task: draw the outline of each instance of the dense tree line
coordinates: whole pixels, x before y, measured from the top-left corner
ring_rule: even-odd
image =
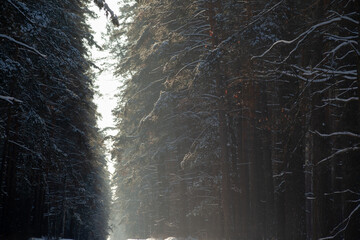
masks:
[[[113,182],[117,187],[114,208],[117,213],[116,224],[122,226],[129,237],[191,236],[203,239],[352,239],[360,236],[360,178],[358,173],[360,169],[360,118],[359,1],[341,0],[300,1],[276,0],[269,1],[199,0],[151,1],[130,2],[122,6],[121,29],[113,29],[110,46],[114,55],[118,60],[117,73],[125,78],[118,106],[114,111],[119,132],[114,139],[113,157],[116,161],[116,174]]]
[[[2,0],[0,4],[0,224],[0,239],[25,239],[42,236],[81,239],[105,239],[108,233],[108,218],[109,192],[108,179],[101,135],[96,126],[96,107],[93,102],[93,75],[86,45],[95,45],[86,19],[94,14],[87,9],[90,1],[58,0]],[[116,24],[116,17],[103,1],[98,0],[94,2],[109,14]]]

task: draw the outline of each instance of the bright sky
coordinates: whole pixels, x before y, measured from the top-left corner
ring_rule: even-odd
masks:
[[[114,120],[111,111],[116,107],[117,99],[114,95],[118,92],[117,89],[120,85],[121,79],[114,77],[112,73],[114,70],[102,66],[103,63],[113,61],[110,57],[109,51],[100,51],[94,47],[91,51],[93,57],[100,60],[95,61],[97,65],[105,70],[96,78],[95,84],[100,95],[95,95],[94,101],[98,108],[98,112],[102,115],[102,119],[98,119],[98,126],[102,129],[115,126]],[[102,34],[106,33],[106,24],[110,22],[110,20],[106,18],[104,11],[100,11],[95,5],[91,9],[100,17],[89,21],[93,30],[95,33],[95,39],[100,46],[106,41],[102,38]],[[111,140],[106,143],[108,150],[106,154],[109,172],[113,175],[114,171],[113,162],[111,161],[110,152]],[[108,238],[108,240],[115,238],[114,234],[116,231],[116,236],[123,236],[122,228],[116,225],[112,226],[113,230]],[[123,0],[106,0],[107,3],[112,10],[117,14],[119,8],[116,2],[120,2]],[[115,135],[116,131],[107,131],[107,134]],[[111,220],[114,216],[113,215],[115,211],[111,211],[110,214]]]
[[[91,50],[92,56],[96,59],[96,64],[105,70],[96,78],[95,84],[100,95],[96,95],[94,101],[98,108],[98,112],[102,115],[102,119],[98,119],[98,126],[102,129],[109,127],[114,127],[115,123],[111,112],[116,106],[117,99],[114,95],[117,93],[117,89],[120,84],[120,80],[112,75],[112,70],[107,67],[102,66],[103,63],[113,61],[109,58],[110,54],[106,51],[100,51],[96,48],[92,48]],[[100,46],[106,41],[102,37],[103,34],[106,33],[106,24],[111,21],[106,18],[104,10],[99,11],[98,7],[94,6],[96,4],[93,4],[92,9],[100,18],[90,20],[91,27],[95,33],[95,39]],[[111,174],[114,172],[113,163],[111,162],[109,150],[111,142],[108,141],[107,144],[108,150],[107,154],[108,167]],[[118,12],[118,8],[117,2],[120,0],[106,0],[107,3],[112,10],[116,13]],[[112,135],[116,134],[116,131],[110,131],[109,129],[106,133]]]

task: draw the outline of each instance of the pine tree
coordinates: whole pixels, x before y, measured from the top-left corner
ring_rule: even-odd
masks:
[[[356,11],[358,4],[340,1],[253,1],[140,1],[126,8],[133,10],[125,18],[134,20],[122,22],[127,27],[124,32],[113,31],[111,44],[119,62],[116,70],[126,78],[118,108],[114,113],[118,120],[119,133],[115,140],[113,155],[117,162],[116,179],[118,203],[114,206],[124,218],[118,222],[127,229],[128,237],[193,236],[203,239],[311,239],[349,238],[357,235],[358,190],[356,173],[358,153],[358,62],[357,56],[359,15]],[[126,36],[126,43],[121,42]]]
[[[93,97],[92,78],[90,69],[91,63],[87,56],[87,49],[84,41],[93,44],[88,25],[85,23],[88,1],[26,1],[6,0],[1,3],[0,34],[1,40],[0,61],[1,81],[0,94],[1,129],[0,148],[1,152],[0,185],[0,237],[7,239],[26,239],[31,236],[65,237],[79,239],[103,239],[107,236],[108,200],[109,188],[107,184],[108,175],[105,169],[106,165],[103,154],[102,138],[96,127],[96,108],[92,102]]]

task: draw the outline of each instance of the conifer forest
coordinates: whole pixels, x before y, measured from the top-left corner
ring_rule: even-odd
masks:
[[[360,0],[118,0],[117,9],[110,8],[104,0],[0,0],[0,240],[50,239],[105,240],[147,239],[212,240],[358,240],[360,236]],[[96,123],[100,115],[94,102],[98,65],[89,52],[91,48],[105,49],[103,58],[112,59],[114,76],[121,85],[116,91],[117,107],[112,111],[117,133],[111,136]],[[94,38],[94,31],[87,20],[105,14],[108,18],[105,37],[106,43],[100,46]],[[107,165],[107,147],[110,151],[115,173],[110,174]],[[97,5],[96,13],[89,8]],[[105,146],[110,138],[112,146]]]

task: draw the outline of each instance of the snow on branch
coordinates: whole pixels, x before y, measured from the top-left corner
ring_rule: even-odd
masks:
[[[324,99],[321,101],[326,102],[332,101],[343,102],[358,101],[359,99],[358,97],[354,97],[344,98],[334,97],[336,98],[332,98]]]
[[[10,4],[22,14],[27,20],[33,24],[35,24],[35,22],[33,21],[26,15],[25,14],[23,11],[21,11],[19,7],[12,2],[12,0],[7,0]]]
[[[132,95],[127,101],[127,103],[132,99],[139,94],[143,92],[155,84],[161,82],[162,82],[167,78],[163,78],[156,80],[152,82],[142,89]]]
[[[322,137],[326,137],[339,136],[348,136],[360,138],[360,134],[358,134],[350,132],[335,132],[328,134],[321,133],[317,131],[315,131],[311,133],[316,133],[318,135]]]
[[[13,102],[22,103],[22,101],[13,97],[0,95],[0,99],[3,100],[4,100],[10,103],[11,104],[15,103]]]
[[[345,189],[347,190],[340,191],[336,191],[329,193],[324,193],[325,197],[326,196],[337,194],[343,194],[347,193],[354,194],[360,196],[360,193],[355,192],[349,189]]]
[[[333,49],[329,51],[324,53],[325,54],[330,54],[334,55],[335,53],[336,52],[341,48],[345,46],[350,45],[354,50],[357,54],[358,55],[360,55],[358,50],[356,49],[355,45],[357,45],[357,42],[354,40],[345,39],[344,42],[340,43],[338,46]],[[351,37],[353,37],[352,35]]]
[[[197,60],[195,61],[194,61],[190,63],[188,63],[177,72],[175,76],[176,76],[181,72],[188,67],[190,67],[194,65],[195,64],[199,63],[200,62],[205,62],[201,60]]]
[[[339,17],[347,20],[351,22],[352,22],[357,25],[358,23],[359,25],[359,21],[355,19],[350,17],[352,15],[356,15],[359,13],[353,12],[352,12],[346,15],[342,15],[339,13],[333,10],[328,11],[331,13],[333,13]]]
[[[337,155],[344,153],[350,152],[352,151],[356,151],[360,150],[360,147],[354,146],[355,147],[350,147],[338,150],[334,153],[327,157],[319,161],[316,165],[317,166],[330,159],[336,156]]]
[[[104,9],[107,17],[109,14],[112,22],[115,26],[119,26],[119,23],[117,15],[114,13],[105,1],[106,0],[94,0],[95,3],[100,9]]]
[[[352,217],[360,208],[360,204],[358,204],[350,214],[340,223],[333,229],[331,233],[334,235],[322,238],[319,238],[319,240],[324,240],[335,239],[337,235],[346,230],[347,226],[348,226],[350,221]],[[340,227],[345,224],[346,225],[341,228]]]
[[[8,142],[13,144],[25,150],[30,152],[38,157],[42,160],[43,160],[43,155],[42,157],[41,153],[36,152],[21,144],[11,140],[8,140]]]
[[[11,37],[7,35],[3,34],[0,33],[0,38],[4,38],[17,44],[29,49],[30,50],[44,58],[47,58],[47,56],[41,53],[36,49],[22,42],[18,41]]]
[[[219,43],[217,47],[218,48],[222,48],[226,45],[230,43],[231,43],[232,39],[236,38],[243,32],[259,21],[262,17],[266,16],[266,15],[274,10],[284,2],[284,0],[282,0],[272,6],[268,9],[265,9],[257,15],[255,19],[251,22],[247,24],[242,28],[235,33]]]
[[[274,43],[264,52],[260,55],[251,57],[251,60],[258,58],[262,58],[263,57],[268,53],[276,46],[280,44],[291,44],[297,42],[296,46],[292,49],[288,55],[282,62],[282,63],[286,61],[298,48],[300,44],[304,41],[306,37],[319,28],[332,23],[337,22],[338,22],[345,19],[346,20],[353,22],[357,24],[359,22],[347,16],[339,16],[334,18],[333,18],[323,22],[321,22],[311,27],[306,31],[302,33],[295,38],[291,40],[279,40]]]

